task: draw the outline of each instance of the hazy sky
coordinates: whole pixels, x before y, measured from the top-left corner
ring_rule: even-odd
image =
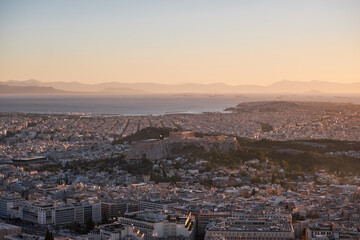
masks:
[[[131,82],[165,82],[169,83],[190,82],[206,83],[223,82],[230,84],[258,84],[265,85],[284,79],[302,81],[317,80],[337,82],[353,82],[360,81],[360,0],[303,0],[299,1],[283,0],[218,0],[214,1],[178,0],[96,0],[0,0],[0,81],[35,79],[43,81],[76,81],[93,83],[108,81]]]

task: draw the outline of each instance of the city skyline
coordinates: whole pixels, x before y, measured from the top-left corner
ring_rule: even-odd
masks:
[[[0,1],[0,32],[2,36],[0,42],[0,81],[36,79],[45,82],[63,81],[68,82],[74,81],[91,84],[105,82],[124,82],[128,83],[143,82],[178,84],[191,82],[204,84],[221,82],[231,85],[253,84],[265,86],[282,80],[301,81],[310,81],[315,80],[342,83],[358,82],[360,78],[360,31],[358,27],[360,5],[359,1],[303,1],[299,2],[277,1],[227,1],[223,2],[209,1],[192,2],[188,1],[177,2],[157,1],[151,3],[144,1],[137,2],[115,1],[100,2],[96,1],[34,1],[30,3],[25,1]]]

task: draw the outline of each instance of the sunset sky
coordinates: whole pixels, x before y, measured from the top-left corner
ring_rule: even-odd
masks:
[[[100,1],[90,0],[0,0],[0,81],[36,79],[42,81],[75,81],[93,83],[109,81],[132,82],[182,83],[187,82],[207,83],[222,82],[233,85],[242,84],[254,84],[265,85],[282,80],[306,81],[315,80],[347,83],[360,81],[360,0],[303,0],[299,1],[277,0],[240,1],[220,0],[187,1],[157,0]]]

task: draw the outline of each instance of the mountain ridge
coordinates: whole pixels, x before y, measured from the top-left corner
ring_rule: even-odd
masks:
[[[1,85],[11,87],[49,87],[57,90],[69,92],[75,92],[87,94],[115,94],[132,95],[155,94],[182,94],[187,93],[210,94],[227,94],[262,93],[266,94],[277,93],[309,93],[313,92],[324,93],[339,93],[356,94],[360,93],[360,82],[348,83],[338,83],[314,80],[310,81],[298,81],[282,80],[266,86],[254,85],[230,85],[220,82],[208,84],[192,83],[170,84],[165,84],[149,82],[123,83],[121,82],[107,82],[90,84],[73,81],[74,82],[63,82],[59,81],[55,82],[44,82],[34,79],[27,80],[9,80],[4,82],[0,82]]]

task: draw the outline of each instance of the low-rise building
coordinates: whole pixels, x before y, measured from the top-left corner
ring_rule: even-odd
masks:
[[[194,217],[191,217],[191,213],[187,216],[181,217],[177,216],[175,217],[165,213],[164,211],[142,211],[133,213],[124,217],[119,217],[117,221],[125,226],[130,226],[144,234],[144,240],[165,239],[163,238],[178,240],[192,240],[195,238],[196,230],[195,224],[196,224]]]
[[[21,233],[21,227],[4,223],[0,223],[0,240],[3,240],[5,236],[10,235],[17,234]]]
[[[205,240],[209,240],[222,239],[226,240],[239,239],[244,239],[255,240],[259,239],[270,240],[286,240],[295,239],[294,235],[294,231],[289,221],[277,219],[276,221],[270,218],[256,217],[249,217],[247,218],[242,218],[230,217],[225,220],[221,221],[214,221],[210,222],[206,229]]]

